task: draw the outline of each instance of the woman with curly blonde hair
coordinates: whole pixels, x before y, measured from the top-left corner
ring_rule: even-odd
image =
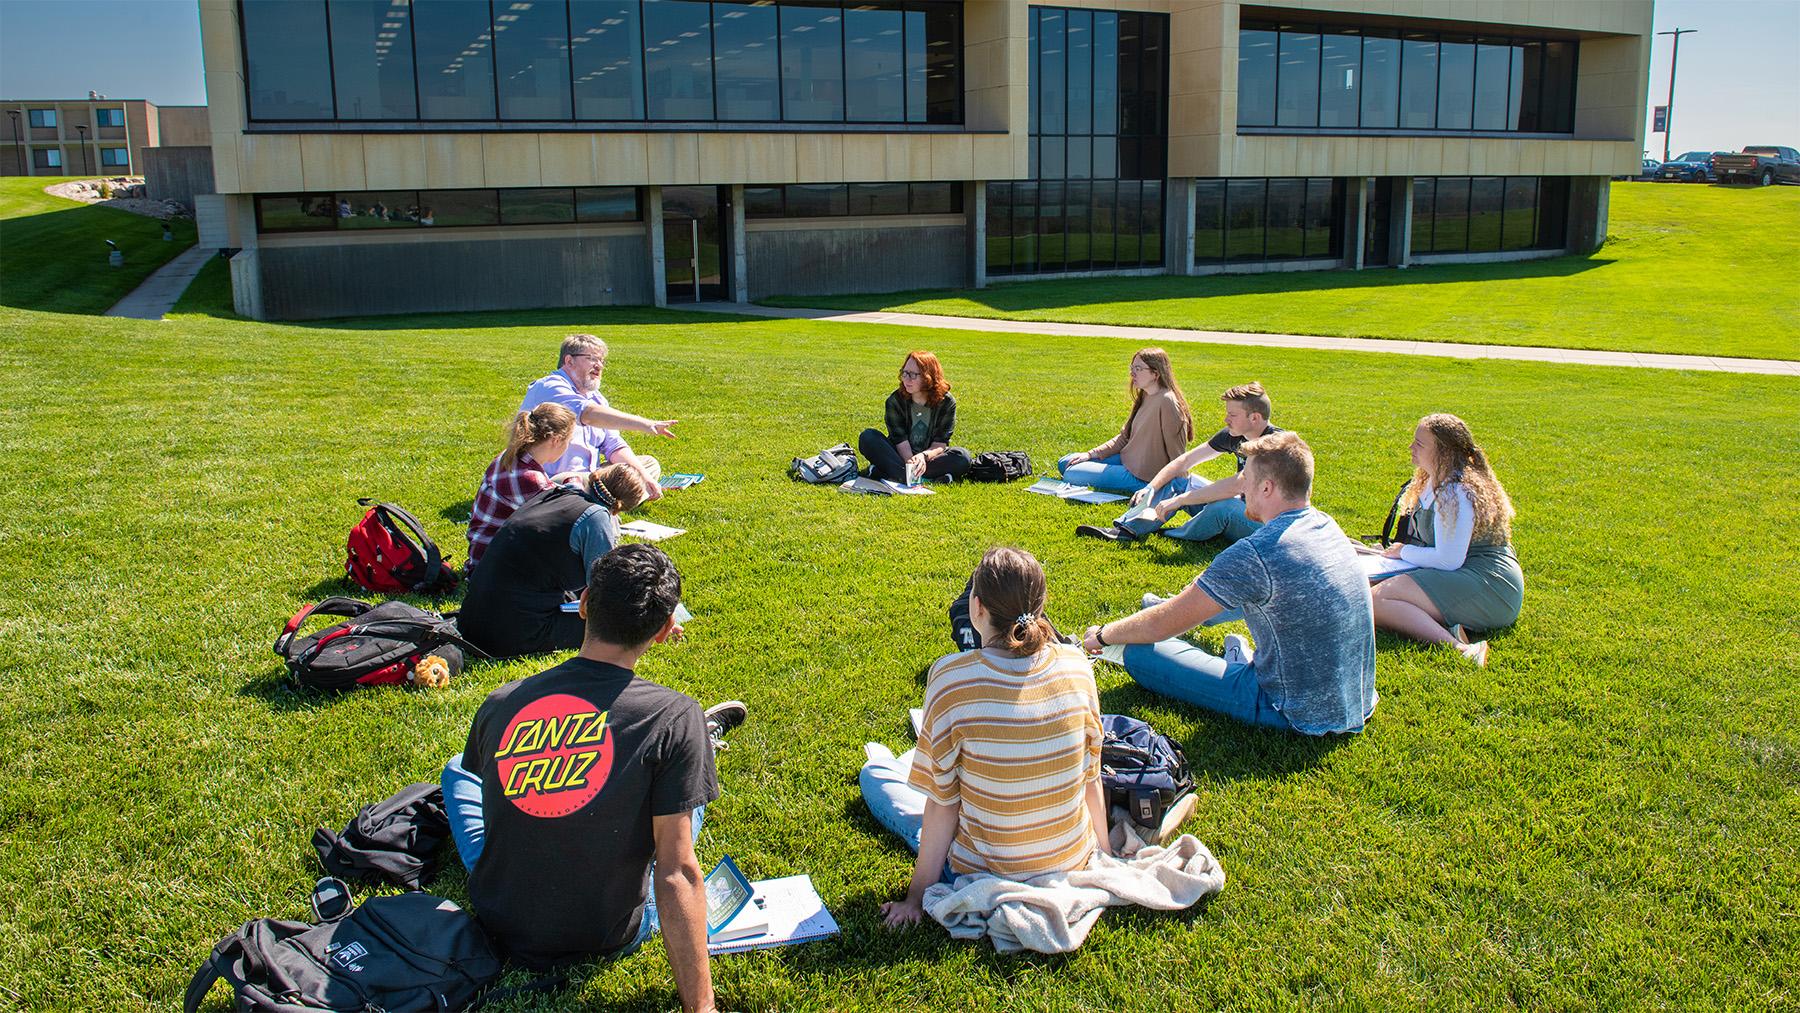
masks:
[[[1373,590],[1375,625],[1423,642],[1451,644],[1478,667],[1487,663],[1487,642],[1470,642],[1465,629],[1491,630],[1513,625],[1520,612],[1524,589],[1523,574],[1511,544],[1512,503],[1463,419],[1440,412],[1419,421],[1410,450],[1415,473],[1400,502],[1400,512],[1410,517],[1417,544],[1390,544],[1385,554],[1418,567],[1380,582]]]

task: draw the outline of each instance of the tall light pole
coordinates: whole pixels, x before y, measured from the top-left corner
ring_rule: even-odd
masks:
[[[87,133],[88,127],[84,124],[78,124],[76,128],[80,139],[79,142],[82,150],[84,167],[84,174],[91,175],[91,164],[87,144]]]
[[[25,161],[25,156],[20,136],[20,113],[16,110],[7,110],[9,118],[10,116],[16,153],[19,163],[19,174],[24,175],[31,175],[30,170]]]
[[[1677,28],[1669,31],[1657,32],[1658,35],[1673,35],[1673,46],[1669,82],[1669,91],[1664,120],[1665,145],[1663,161],[1668,162],[1670,155],[1670,142],[1672,133],[1673,111],[1673,97],[1675,89],[1676,67],[1678,58],[1680,35],[1694,33],[1698,30]]]

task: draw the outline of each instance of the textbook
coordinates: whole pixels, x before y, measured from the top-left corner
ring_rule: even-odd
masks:
[[[1041,478],[1034,484],[1026,488],[1027,492],[1053,496],[1069,501],[1097,504],[1125,501],[1129,498],[1123,495],[1100,491],[1087,487],[1049,478]]]
[[[660,489],[669,490],[685,489],[704,481],[706,475],[699,473],[675,473],[662,476],[659,481]]]
[[[880,480],[862,476],[842,483],[838,488],[843,492],[857,494],[886,495],[935,495],[934,490],[921,486],[910,486],[887,480]]]
[[[704,879],[707,899],[707,936],[709,944],[726,942],[767,934],[769,929],[765,900],[755,896],[754,886],[738,869],[733,859],[727,855],[720,860]]]
[[[639,518],[620,525],[621,533],[654,542],[668,539],[685,533],[685,529],[673,528]]]
[[[766,919],[766,929],[761,933],[728,940],[709,934],[709,954],[719,955],[821,940],[839,935],[839,926],[818,895],[807,874],[751,883],[752,895],[746,906],[759,908],[761,918]],[[709,875],[709,927],[711,923],[710,879]]]

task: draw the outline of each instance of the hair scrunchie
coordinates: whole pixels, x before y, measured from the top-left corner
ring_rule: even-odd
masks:
[[[1015,624],[1022,627],[1028,627],[1034,623],[1036,616],[1030,612],[1026,612],[1019,615],[1015,618]]]

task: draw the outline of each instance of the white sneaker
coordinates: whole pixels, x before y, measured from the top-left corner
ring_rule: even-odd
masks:
[[[1253,651],[1246,637],[1238,634],[1230,634],[1225,636],[1223,658],[1228,664],[1252,664],[1254,655]]]
[[[895,756],[889,747],[877,742],[866,742],[864,748],[866,760],[870,762],[890,762],[895,760]]]
[[[1481,641],[1471,644],[1456,644],[1458,650],[1465,659],[1479,668],[1485,668],[1488,662],[1489,646],[1487,641]]]

